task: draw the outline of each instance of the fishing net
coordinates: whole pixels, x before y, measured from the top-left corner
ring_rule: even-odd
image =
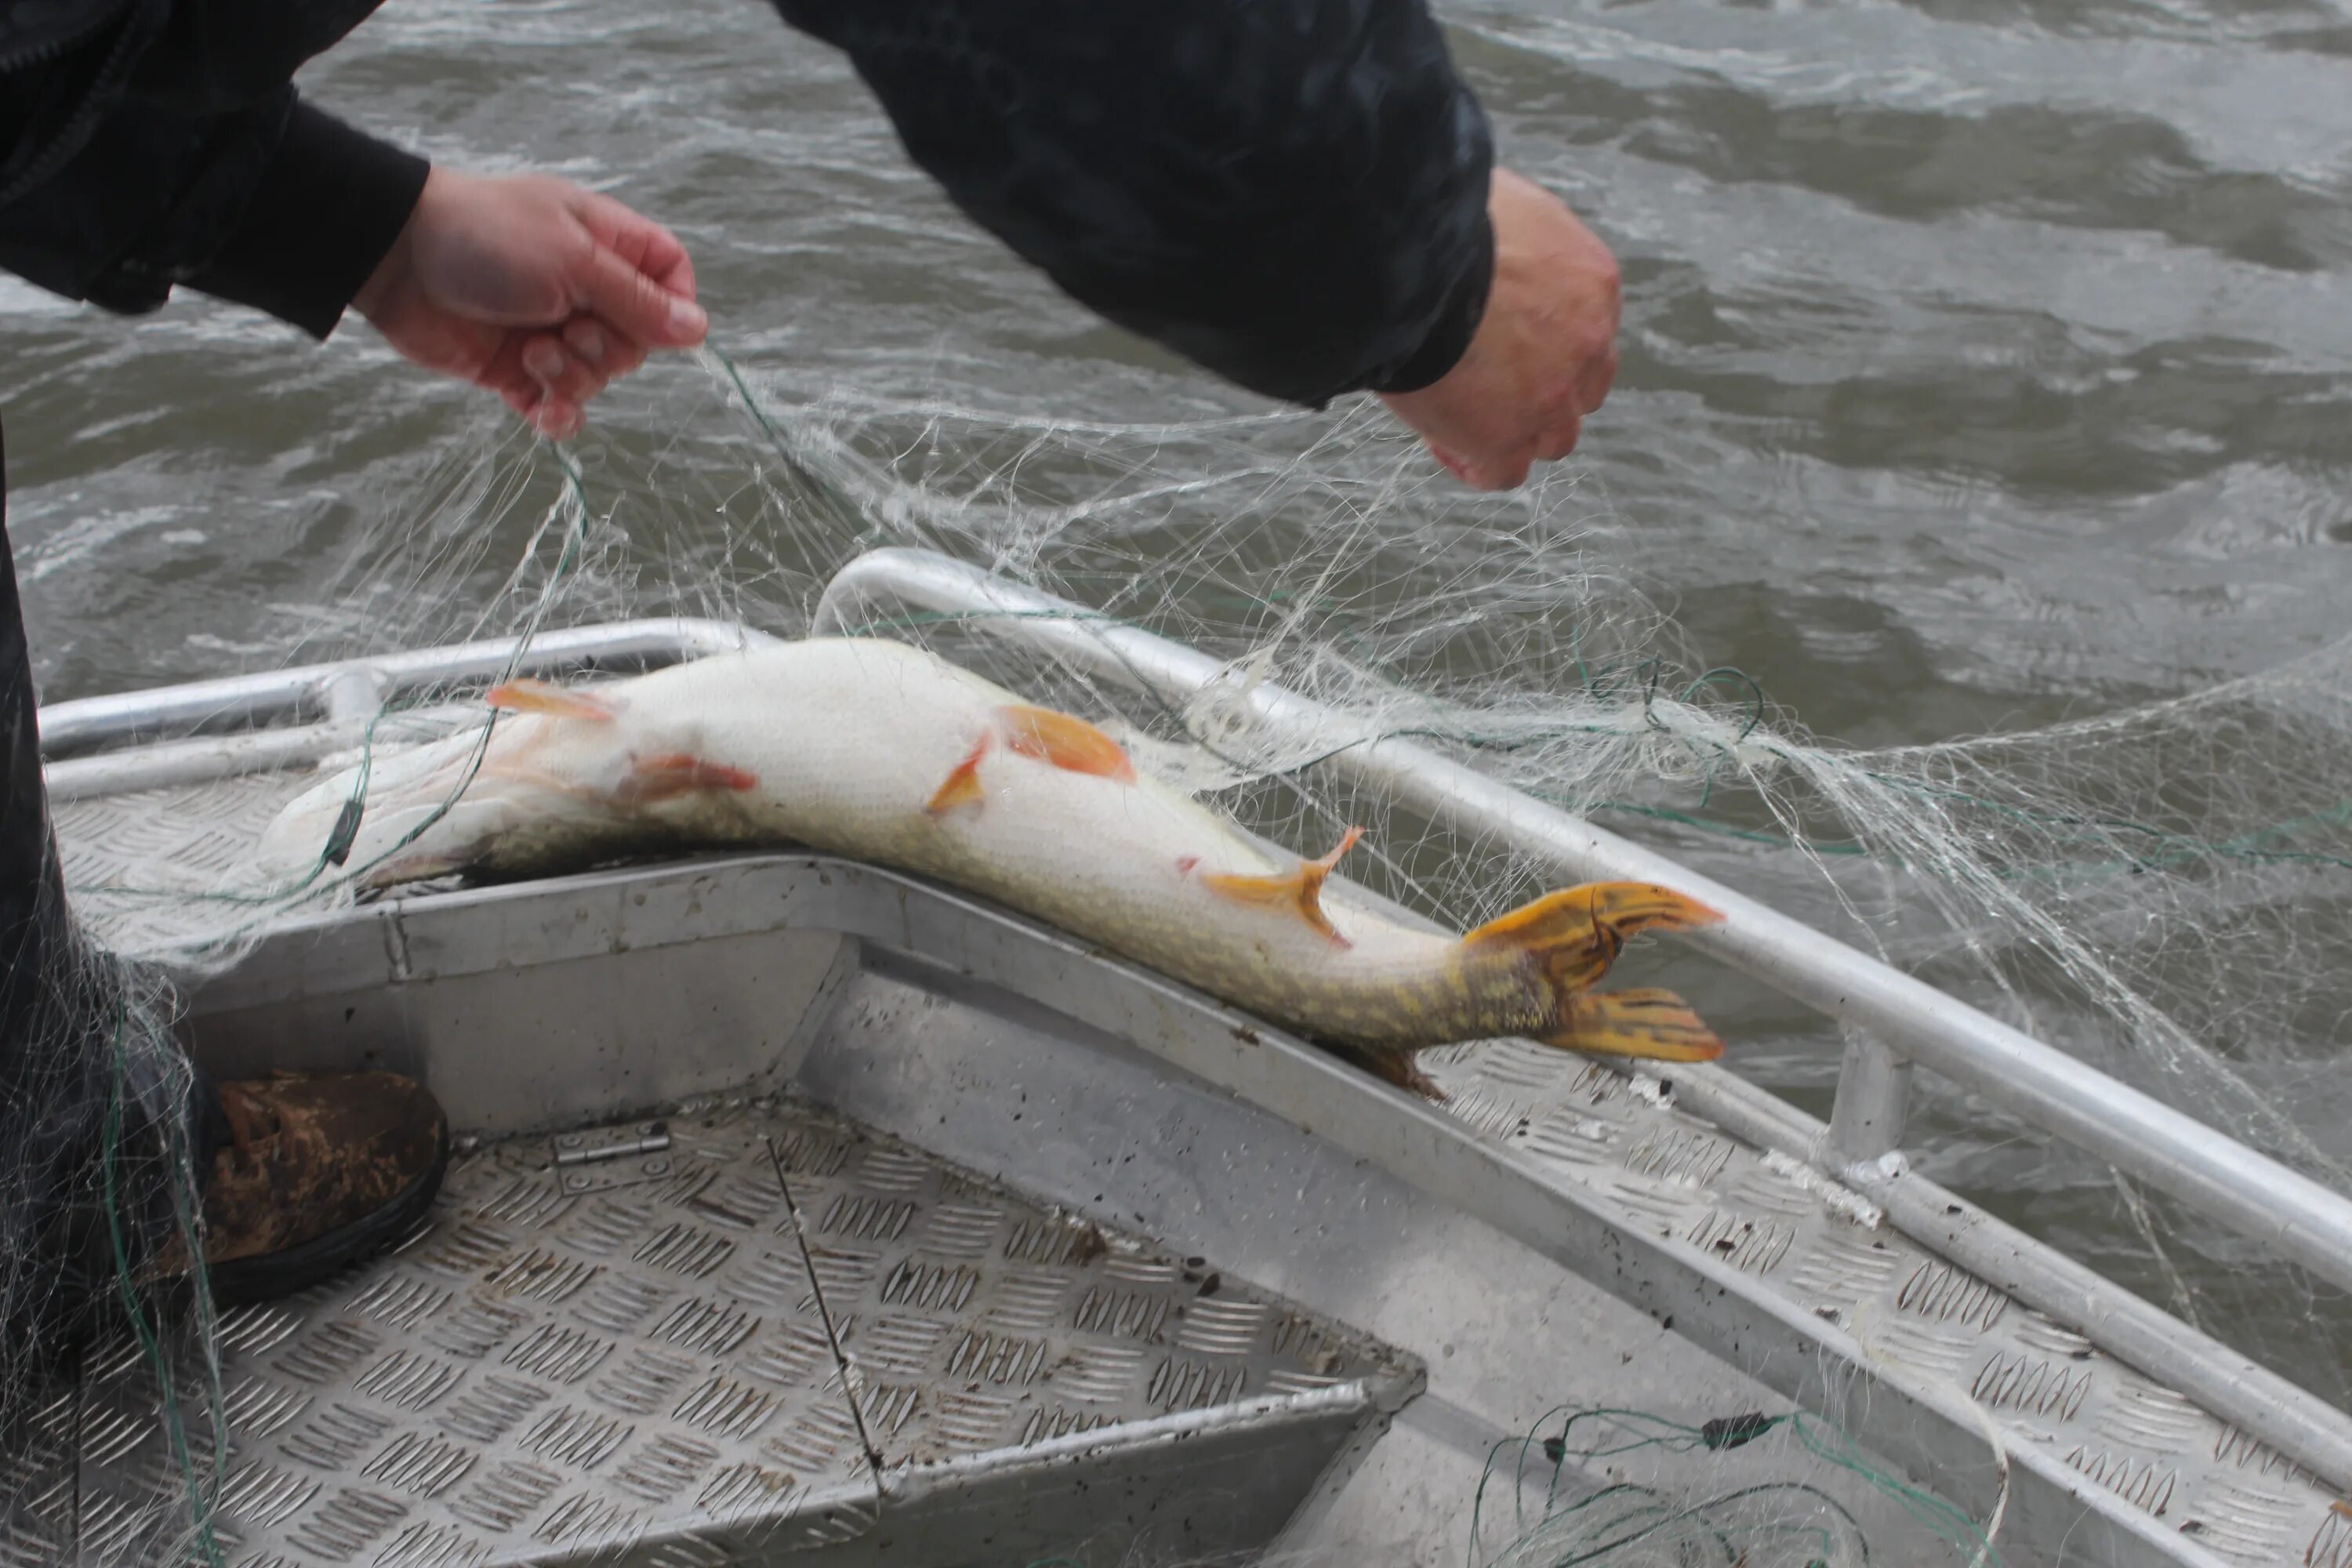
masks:
[[[810,631],[835,572],[879,546],[929,549],[1225,660],[1235,685],[1271,681],[1323,704],[1329,721],[1296,734],[1237,729],[1224,699],[1171,701],[1075,668],[980,618],[837,598],[824,629],[919,641],[1032,696],[1113,723],[1146,768],[1214,802],[1272,840],[1317,854],[1353,823],[1370,830],[1346,868],[1377,890],[1458,928],[1515,906],[1549,879],[1506,844],[1465,837],[1335,780],[1320,762],[1374,737],[1403,737],[1633,837],[1895,963],[2341,1190],[2352,1185],[2352,1091],[2332,1060],[2352,1011],[2352,643],[2255,677],[2021,732],[1874,751],[1815,738],[1771,699],[1771,670],[1718,667],[1636,579],[1611,572],[1612,504],[1570,470],[1505,497],[1465,494],[1369,408],[1140,422],[1042,417],[975,395],[968,406],[712,355],[649,371],[573,448],[550,449],[484,416],[422,454],[379,459],[370,497],[344,500],[349,546],[326,579],[258,608],[251,637],[278,666],[503,637],[514,643],[465,680],[406,685],[325,723],[244,831],[325,768],[380,761],[423,739],[488,732],[482,687],[534,664],[531,645],[559,628],[644,616],[696,616],[789,638]],[[2339,1403],[2352,1394],[2352,1318],[2332,1289],[2095,1162],[2056,1149],[1994,1107],[1932,1083],[1918,1095],[1908,1147],[1924,1171]],[[1836,1493],[1687,1477],[1584,1490],[1481,1562],[1843,1563],[1870,1560]],[[231,963],[277,919],[352,900],[364,870],[330,835],[303,875],[263,880],[232,851],[148,843],[133,862],[67,851],[70,897],[103,939],[184,977]],[[1823,1115],[1842,1046],[1832,1028],[1742,978],[1674,956],[1658,966],[1729,1041],[1735,1068]],[[191,1419],[190,1484],[203,1493],[205,1336],[131,1334]],[[1843,1465],[1837,1440],[1791,1419],[1769,1430],[1816,1468]],[[1723,1444],[1638,1425],[1633,1442],[1724,1460]],[[1968,1531],[1940,1515],[1920,1525],[1971,1562]],[[135,1027],[159,1051],[169,1011],[156,1001]],[[52,773],[66,814],[76,809],[70,761]],[[19,1374],[0,1396],[37,1400]]]
[[[1748,1412],[1685,1422],[1652,1410],[1563,1405],[1548,1413],[1525,1434],[1497,1442],[1486,1452],[1470,1495],[1458,1557],[1465,1568],[1865,1568],[1873,1563],[1916,1568],[2000,1568],[1986,1525],[1871,1461],[1836,1426],[1800,1413]],[[1097,1552],[1078,1548],[1021,1568],[1306,1568],[1329,1559],[1310,1551],[1274,1551],[1244,1559],[1188,1556],[1134,1545]]]
[[[1615,1568],[1856,1568],[1874,1562],[1996,1568],[2000,1560],[1989,1539],[1999,1521],[1977,1521],[1869,1461],[1836,1426],[1803,1415],[1750,1412],[1685,1424],[1652,1412],[1593,1407],[1554,1411],[1523,1437],[1499,1445],[1490,1453],[1473,1503],[1468,1559],[1471,1568],[1569,1568],[1586,1563]],[[1822,1485],[1825,1476],[1852,1484]]]
[[[0,1530],[24,1561],[63,1561],[73,1544],[51,1526],[75,1483],[83,1379],[128,1373],[139,1384],[170,1463],[154,1489],[165,1505],[107,1521],[110,1547],[128,1561],[171,1562],[205,1540],[223,1450],[215,1317],[205,1279],[186,1267],[202,1245],[196,1192],[187,1178],[206,1134],[192,1116],[191,1064],[172,1040],[177,1001],[157,972],[84,942],[56,908],[49,883],[6,979],[26,1047],[6,1059],[0,1130],[8,1156],[0,1168],[0,1289],[9,1332],[0,1339],[0,1442],[8,1484],[0,1489]]]

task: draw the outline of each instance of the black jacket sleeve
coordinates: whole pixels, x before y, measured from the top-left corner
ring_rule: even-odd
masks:
[[[354,131],[298,100],[289,79],[303,61],[337,40],[371,10],[373,0],[0,0],[0,266],[51,291],[123,312],[153,310],[178,283],[263,309],[323,338],[398,235],[424,184],[425,163]]]
[[[909,153],[966,212],[1094,310],[1258,392],[1309,405],[1354,390],[1410,391],[1436,380],[1461,357],[1483,313],[1494,260],[1486,203],[1492,142],[1480,107],[1454,72],[1438,27],[1419,0],[773,0],[785,20],[842,47],[889,111]]]

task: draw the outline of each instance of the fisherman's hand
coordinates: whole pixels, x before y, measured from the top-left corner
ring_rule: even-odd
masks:
[[[1496,242],[1495,277],[1484,315],[1468,350],[1447,375],[1423,390],[1382,397],[1395,416],[1423,437],[1436,459],[1463,481],[1479,489],[1510,489],[1525,481],[1533,462],[1564,458],[1579,441],[1581,418],[1600,407],[1616,374],[1620,296],[1619,267],[1606,246],[1550,194],[1515,174],[1497,168],[1493,176],[1488,207]]]
[[[638,367],[649,349],[688,347],[702,341],[708,321],[695,300],[693,268],[681,244],[667,230],[609,198],[546,176],[480,177],[435,167],[401,235],[352,303],[405,357],[495,392],[543,435],[562,440],[580,429],[585,404],[610,381]]]

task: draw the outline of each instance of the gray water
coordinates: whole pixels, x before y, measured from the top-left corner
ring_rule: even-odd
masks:
[[[1707,660],[1748,670],[1818,733],[1872,746],[2031,727],[2269,668],[2340,636],[2352,583],[2352,15],[2317,0],[1937,0],[1830,5],[1549,1],[1447,8],[1455,51],[1492,113],[1505,160],[1562,193],[1620,252],[1628,285],[1622,379],[1576,459],[1599,552],[1663,599]],[[479,169],[544,169],[597,185],[673,225],[694,252],[717,342],[739,362],[820,385],[1046,417],[1185,420],[1260,405],[1086,317],[967,226],[902,158],[887,123],[841,62],[751,4],[400,0],[305,79],[315,98],[438,159]],[[0,285],[11,521],[46,700],[270,666],[332,620],[352,548],[398,510],[424,454],[481,447],[500,416],[479,398],[404,367],[356,324],[321,348],[275,324],[191,298],[133,325]],[[2111,1186],[1948,1107],[1931,1127],[1948,1177],[2157,1293]],[[1820,1106],[1836,1042],[1784,1005],[1726,991],[1715,1016],[1752,1072]],[[2264,1343],[2342,1303],[2294,1288],[2224,1303]],[[605,405],[606,426],[657,440],[688,366]]]

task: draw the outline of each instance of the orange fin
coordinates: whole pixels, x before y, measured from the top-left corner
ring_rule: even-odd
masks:
[[[1213,872],[1202,878],[1203,884],[1220,896],[1239,903],[1291,907],[1308,926],[1343,948],[1351,945],[1319,907],[1320,889],[1342,856],[1362,837],[1363,829],[1351,826],[1335,848],[1318,860],[1303,860],[1289,873],[1256,876]]]
[[[1562,1025],[1544,1037],[1542,1043],[1580,1052],[1670,1061],[1693,1062],[1716,1059],[1723,1054],[1724,1044],[1678,995],[1664,989],[1645,988],[1576,996],[1566,1005]]]
[[[990,737],[984,731],[966,757],[953,768],[926,805],[926,811],[935,818],[961,806],[983,805],[986,798],[978,773],[980,762],[989,749]]]
[[[1066,771],[1132,783],[1137,775],[1130,760],[1115,740],[1093,724],[1068,714],[1029,705],[1005,705],[995,710],[999,730],[1010,751]]]
[[[1436,1081],[1421,1072],[1411,1051],[1375,1050],[1358,1053],[1357,1059],[1374,1076],[1398,1086],[1432,1103],[1443,1104],[1450,1101],[1450,1096]]]
[[[606,722],[616,718],[614,709],[588,693],[568,689],[547,681],[525,678],[493,686],[484,698],[493,709]]]
[[[633,759],[630,771],[610,798],[624,808],[639,806],[698,792],[713,790],[747,791],[756,787],[758,778],[746,771],[680,752]]]
[[[1504,944],[1536,953],[1545,978],[1560,995],[1594,984],[1604,975],[1630,937],[1648,930],[1686,931],[1718,922],[1722,916],[1709,907],[1655,885],[1632,881],[1587,884],[1546,895],[1477,928],[1463,939],[1465,945]]]

